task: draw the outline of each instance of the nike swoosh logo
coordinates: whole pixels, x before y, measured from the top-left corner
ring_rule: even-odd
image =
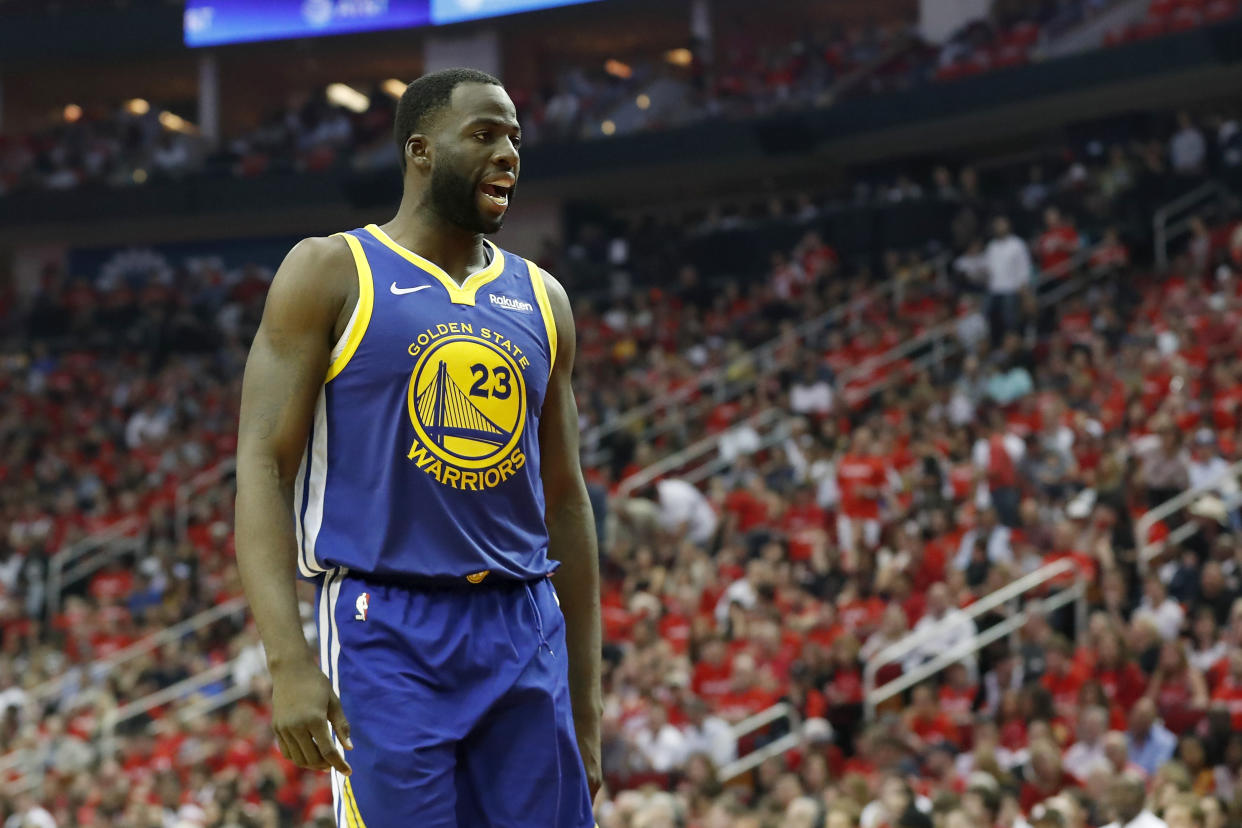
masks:
[[[399,288],[394,280],[390,287],[390,292],[395,295],[403,295],[408,294],[432,287],[429,285],[425,285],[407,288]]]

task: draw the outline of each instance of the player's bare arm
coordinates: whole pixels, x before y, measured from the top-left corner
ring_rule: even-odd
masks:
[[[540,423],[541,476],[546,500],[546,520],[549,536],[549,557],[562,563],[553,577],[566,621],[569,685],[576,733],[592,797],[602,784],[600,719],[602,714],[600,593],[598,553],[594,520],[580,466],[578,413],[570,381],[577,342],[570,303],[562,286],[547,273],[543,274],[556,325],[558,343],[556,359],[544,401]]]
[[[351,769],[331,739],[328,722],[348,749],[349,731],[340,703],[305,639],[295,594],[296,542],[292,507],[294,483],[318,396],[328,369],[333,345],[357,297],[353,259],[341,238],[310,238],[292,248],[271,284],[260,326],[247,361],[242,391],[237,457],[236,552],[243,585],[262,638],[273,682],[273,726],[281,753],[301,767],[323,770],[331,766],[347,774]]]

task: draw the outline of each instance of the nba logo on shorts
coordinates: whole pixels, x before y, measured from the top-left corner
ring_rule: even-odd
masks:
[[[361,593],[356,600],[356,611],[355,620],[366,621],[369,604],[369,593]]]

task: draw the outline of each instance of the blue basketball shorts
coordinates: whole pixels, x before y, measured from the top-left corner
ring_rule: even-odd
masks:
[[[331,771],[337,825],[343,828],[593,828],[594,822],[584,768],[577,746],[569,697],[564,619],[551,580],[454,585],[447,588],[394,585],[335,569],[318,579],[318,624],[321,662],[350,722],[353,750],[343,752],[353,769],[350,777]]]

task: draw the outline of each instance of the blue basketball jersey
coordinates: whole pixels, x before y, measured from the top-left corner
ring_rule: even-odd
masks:
[[[337,345],[318,401],[296,485],[294,502],[300,573],[308,578],[339,567],[382,578],[465,579],[474,584],[489,578],[530,579],[545,576],[556,567],[547,557],[544,496],[539,470],[538,421],[556,351],[556,329],[542,276],[535,265],[488,242],[492,261],[459,286],[438,266],[397,244],[375,224],[342,234],[352,252],[360,284],[355,311]]]

